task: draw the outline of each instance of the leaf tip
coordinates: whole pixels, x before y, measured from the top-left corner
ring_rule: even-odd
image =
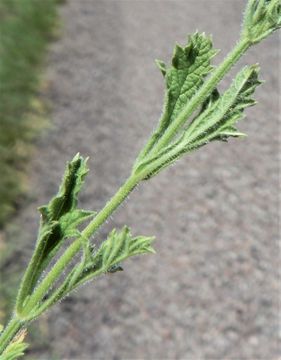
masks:
[[[165,77],[166,73],[166,66],[164,62],[158,59],[155,59],[156,67],[157,65],[158,69],[160,69],[161,72],[164,77]]]

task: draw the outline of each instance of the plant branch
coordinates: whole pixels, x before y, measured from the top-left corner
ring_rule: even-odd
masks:
[[[210,77],[196,94],[185,107],[174,121],[170,125],[165,132],[158,142],[153,148],[152,152],[155,154],[168,145],[171,140],[186,121],[200,105],[211,93],[215,89],[217,85],[225,75],[233,66],[247,50],[252,44],[246,39],[242,38],[234,48],[225,59],[214,71]]]
[[[52,268],[50,271],[38,286],[28,300],[27,304],[24,307],[19,315],[23,317],[24,320],[31,320],[35,315],[38,316],[38,308],[42,299],[62,274],[66,266],[72,261],[74,257],[79,251],[85,238],[89,239],[96,231],[108,218],[124,200],[135,187],[141,179],[135,176],[131,176],[117,192],[112,198],[83,231],[80,237],[75,240],[67,249]]]

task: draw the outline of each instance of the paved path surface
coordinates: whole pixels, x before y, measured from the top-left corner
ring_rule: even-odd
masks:
[[[157,255],[141,257],[126,263],[124,272],[102,278],[87,286],[49,313],[50,330],[48,339],[59,359],[103,359],[107,360],[128,359],[186,359],[190,360],[213,359],[252,359],[274,360],[278,358],[277,320],[278,310],[278,222],[278,93],[278,51],[280,47],[278,36],[274,35],[264,43],[251,50],[240,64],[260,62],[262,69],[261,77],[267,81],[257,92],[258,106],[249,110],[247,119],[239,127],[250,136],[244,140],[231,140],[229,144],[215,143],[184,159],[135,191],[100,234],[101,239],[107,230],[125,223],[132,227],[134,234],[156,235]],[[159,1],[69,0],[60,10],[65,25],[62,37],[52,48],[49,61],[50,97],[53,103],[53,128],[38,141],[38,151],[31,165],[31,178],[34,198],[19,218],[18,223],[28,242],[27,253],[34,246],[29,234],[36,233],[38,217],[35,211],[36,206],[46,202],[56,190],[65,162],[78,151],[90,157],[91,172],[81,199],[84,207],[99,209],[125,179],[136,154],[155,125],[161,111],[163,87],[162,78],[153,61],[156,57],[169,61],[175,41],[183,43],[187,34],[197,29],[213,34],[215,46],[223,49],[218,59],[222,58],[236,40],[244,1],[237,0]],[[38,355],[39,359],[51,359],[50,352]]]

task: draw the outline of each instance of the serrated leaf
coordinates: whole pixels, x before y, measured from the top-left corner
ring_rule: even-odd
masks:
[[[236,129],[235,125],[243,116],[244,109],[257,103],[251,97],[257,86],[261,83],[258,79],[258,67],[256,65],[243,68],[237,75],[230,87],[222,96],[216,90],[203,105],[199,114],[176,141],[169,146],[165,148],[153,157],[149,158],[141,163],[138,168],[139,171],[148,166],[153,166],[154,163],[158,165],[147,175],[146,179],[153,177],[160,171],[175,161],[184,154],[192,151],[214,140],[226,140],[231,136],[233,137],[246,136]]]
[[[223,95],[219,97],[193,121],[184,134],[183,141],[187,141],[187,146],[204,145],[204,142],[220,139],[220,138],[224,139],[230,136],[239,136],[241,133],[233,126],[243,117],[243,112],[246,108],[255,104],[256,102],[251,97],[257,86],[261,83],[258,79],[258,73],[259,69],[256,65],[244,67],[237,75],[233,81],[231,86]]]
[[[164,111],[167,112],[167,118],[166,122],[170,123],[174,120],[188,102],[202,85],[206,76],[210,73],[213,68],[210,63],[212,58],[217,52],[213,49],[211,39],[203,34],[196,33],[190,36],[187,46],[183,47],[176,45],[172,60],[172,66],[166,70],[165,76],[167,92],[167,97]],[[166,129],[167,124],[165,124]]]
[[[49,204],[39,208],[43,218],[43,221],[53,221],[57,220],[67,213],[71,211],[77,207],[78,198],[77,197],[80,190],[84,182],[85,177],[89,170],[87,166],[87,159],[83,159],[78,153],[69,164],[68,162],[65,172],[58,194],[49,202]]]
[[[157,60],[156,63],[165,79],[166,91],[163,113],[160,120],[158,128],[153,135],[150,140],[137,159],[135,169],[142,158],[146,156],[161,137],[167,128],[179,114],[190,100],[196,93],[203,84],[206,76],[212,71],[211,60],[215,55],[218,52],[212,48],[212,40],[203,33],[196,33],[189,36],[187,45],[184,48],[177,44],[174,50],[171,66],[167,67],[163,61]]]
[[[142,254],[155,252],[151,245],[151,244],[154,239],[153,237],[143,237],[145,236],[132,237],[129,228],[125,226],[122,230],[118,232],[114,229],[109,235],[107,239],[100,246],[98,250],[91,254],[91,258],[84,262],[84,270],[81,272],[80,264],[76,265],[78,270],[73,270],[73,276],[75,276],[75,282],[72,276],[68,280],[71,287],[76,286],[102,273],[107,273],[105,272],[113,273],[117,271],[122,271],[121,262],[129,257]],[[78,272],[79,272],[79,276],[77,277]]]
[[[42,216],[42,225],[43,235],[40,235],[40,239],[44,244],[44,251],[41,250],[43,260],[48,255],[53,256],[55,251],[57,251],[63,240],[67,238],[78,236],[79,232],[78,226],[95,215],[95,212],[77,209],[78,195],[84,182],[85,177],[88,173],[87,160],[82,158],[78,153],[69,164],[68,162],[65,172],[58,194],[49,202],[49,204],[39,208]]]
[[[28,280],[24,280],[24,284],[21,289],[17,304],[19,312],[21,309],[25,300],[34,288],[43,271],[48,265],[60,248],[65,240],[74,237],[80,236],[79,226],[84,222],[88,220],[96,214],[94,212],[77,209],[78,195],[84,182],[85,177],[88,172],[87,160],[77,154],[67,165],[60,188],[57,195],[46,205],[39,208],[41,215],[41,223],[35,252],[31,260],[26,276]]]
[[[128,227],[125,226],[120,232],[113,230],[106,241],[104,241],[94,256],[93,261],[94,266],[98,265],[106,271],[115,264],[119,264],[120,262],[128,257],[139,254],[151,252],[155,252],[151,246],[151,243],[154,238],[141,236],[133,238]]]

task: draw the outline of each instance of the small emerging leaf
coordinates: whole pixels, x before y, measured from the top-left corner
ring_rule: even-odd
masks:
[[[145,236],[132,237],[128,227],[125,226],[119,233],[114,228],[107,238],[100,246],[84,264],[84,268],[81,272],[81,263],[77,265],[76,270],[73,270],[73,276],[71,276],[69,280],[70,287],[76,286],[102,273],[112,273],[123,270],[120,263],[129,257],[147,253],[156,253],[152,247],[151,244],[154,239],[153,237],[143,237]],[[75,275],[75,281],[72,280]],[[80,276],[77,276],[78,272]]]
[[[248,4],[246,8],[244,19],[243,30],[242,35],[248,39],[253,44],[257,43],[268,36],[273,32],[277,30],[281,27],[281,0],[249,0]]]
[[[24,355],[24,351],[28,348],[28,344],[24,342],[24,339],[26,335],[26,330],[22,330],[10,344],[6,348],[1,356],[1,360],[16,360]]]
[[[68,162],[65,172],[63,180],[58,193],[49,203],[50,204],[44,206],[39,209],[43,217],[43,221],[53,221],[57,220],[67,213],[73,210],[77,207],[78,198],[77,197],[80,190],[84,182],[85,177],[89,170],[87,166],[87,159],[83,159],[78,153],[69,164]]]

